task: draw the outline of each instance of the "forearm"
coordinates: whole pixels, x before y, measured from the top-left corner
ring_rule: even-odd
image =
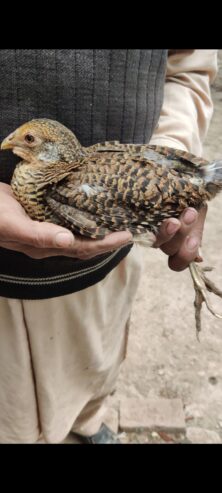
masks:
[[[187,150],[197,155],[202,155],[202,145],[207,133],[213,112],[213,106],[210,91],[210,85],[216,77],[217,69],[217,50],[170,50],[169,52],[167,68],[164,101],[158,125],[149,144],[166,145],[172,147]]]

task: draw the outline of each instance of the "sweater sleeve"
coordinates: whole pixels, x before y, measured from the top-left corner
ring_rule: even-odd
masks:
[[[217,72],[217,50],[169,50],[164,95],[164,100],[158,125],[151,139],[150,144],[167,146],[189,151],[197,155],[202,155],[202,145],[207,133],[213,112],[213,106],[210,87],[216,76]]]

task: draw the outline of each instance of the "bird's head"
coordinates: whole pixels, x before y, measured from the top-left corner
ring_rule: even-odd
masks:
[[[77,156],[81,155],[82,148],[79,142],[73,133],[63,125],[56,121],[47,119],[34,119],[22,125],[4,139],[1,145],[1,150],[11,149],[13,153],[17,155],[27,162],[37,162],[41,161],[47,163],[67,162],[68,163],[72,162]]]

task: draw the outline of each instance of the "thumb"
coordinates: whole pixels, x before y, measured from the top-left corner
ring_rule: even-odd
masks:
[[[16,236],[17,241],[19,241],[25,244],[38,248],[68,248],[73,246],[75,240],[74,236],[71,231],[65,228],[56,225],[52,223],[45,222],[41,222],[30,220],[24,219],[24,224],[22,220],[17,226]]]

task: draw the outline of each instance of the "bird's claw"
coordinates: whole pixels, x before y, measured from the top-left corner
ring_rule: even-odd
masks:
[[[222,319],[222,315],[215,312],[211,305],[207,296],[207,291],[211,292],[218,296],[222,298],[222,291],[217,288],[214,283],[207,278],[205,274],[206,271],[210,271],[213,269],[210,267],[205,267],[201,268],[196,262],[192,262],[189,266],[190,271],[194,286],[196,295],[195,296],[194,306],[195,306],[196,331],[197,338],[199,341],[199,334],[201,330],[201,310],[203,302],[205,302],[208,309],[216,318]]]

